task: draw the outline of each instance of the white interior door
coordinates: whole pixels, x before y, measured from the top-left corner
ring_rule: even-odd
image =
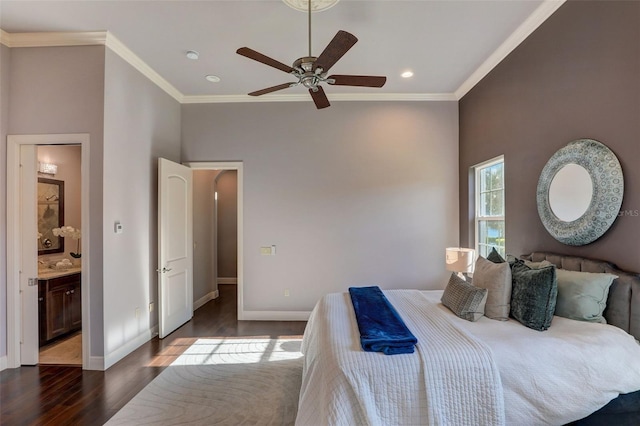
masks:
[[[20,151],[20,207],[21,211],[20,220],[20,232],[21,236],[20,243],[20,269],[21,321],[21,339],[20,364],[25,365],[37,365],[39,356],[38,327],[38,277],[37,254],[38,249],[37,242],[37,172],[36,168],[37,156],[35,145],[22,145]]]
[[[158,219],[159,235],[158,262],[159,284],[158,294],[159,302],[159,337],[163,338],[192,318],[193,314],[193,238],[192,231],[193,227],[192,208],[192,169],[159,157],[159,215]]]

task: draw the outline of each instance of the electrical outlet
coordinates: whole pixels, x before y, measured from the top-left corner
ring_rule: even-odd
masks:
[[[154,310],[154,302],[150,302],[149,305],[149,312],[153,312]]]
[[[290,296],[290,292],[289,289],[285,289],[284,291],[284,295],[285,297],[289,297]]]

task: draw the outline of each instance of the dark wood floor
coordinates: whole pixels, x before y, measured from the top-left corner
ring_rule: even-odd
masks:
[[[145,344],[106,371],[86,371],[76,367],[38,366],[3,370],[0,374],[0,425],[102,425],[160,373],[168,365],[199,337],[266,336],[270,337],[287,336],[302,336],[306,322],[252,321],[237,321],[236,292],[234,285],[219,285],[220,297],[208,303],[196,311],[192,320],[164,339],[155,338]]]

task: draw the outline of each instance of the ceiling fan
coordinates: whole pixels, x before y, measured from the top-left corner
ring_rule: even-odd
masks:
[[[383,87],[386,81],[386,76],[339,75],[335,74],[327,76],[329,69],[359,40],[353,35],[340,29],[321,54],[317,58],[311,55],[311,0],[308,0],[308,9],[309,55],[295,60],[292,66],[287,65],[247,47],[238,48],[237,53],[241,55],[291,74],[299,81],[281,84],[249,93],[250,96],[259,96],[302,84],[307,88],[315,104],[318,109],[329,107],[330,103],[320,83],[326,83],[330,85],[356,86],[367,87]]]

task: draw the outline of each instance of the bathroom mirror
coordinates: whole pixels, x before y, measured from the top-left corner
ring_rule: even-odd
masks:
[[[607,146],[593,139],[579,139],[568,144],[556,152],[543,168],[537,187],[537,207],[542,223],[550,234],[559,241],[567,245],[578,246],[588,244],[599,238],[606,232],[616,219],[622,203],[624,189],[622,169],[616,156]]]
[[[45,178],[38,178],[38,255],[57,253],[64,253],[64,238],[53,235],[53,229],[62,227],[64,224],[64,181]]]

